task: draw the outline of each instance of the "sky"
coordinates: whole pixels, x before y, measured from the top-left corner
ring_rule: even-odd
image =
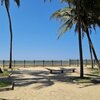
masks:
[[[57,39],[58,33],[58,29],[61,24],[57,21],[54,19],[50,19],[50,16],[57,10],[64,7],[66,5],[59,2],[61,0],[54,0],[54,1],[50,3],[48,2],[44,3],[43,0],[21,0],[21,4],[20,7],[17,7],[13,0],[11,0],[10,6],[10,10],[13,28],[13,60],[62,60],[75,59],[79,59],[78,37],[77,35],[78,34],[74,32],[74,27],[70,30],[67,31],[59,40]],[[5,10],[4,6],[0,6],[0,60],[9,60],[9,44],[10,38],[9,27],[6,10]],[[91,34],[91,38],[93,42],[98,58],[100,58],[100,45],[99,47],[100,38],[99,40],[100,35],[99,33],[100,29],[98,27],[96,31],[95,31]],[[83,43],[83,53],[84,59],[89,59],[89,49],[88,42],[86,37],[85,35],[82,41]]]

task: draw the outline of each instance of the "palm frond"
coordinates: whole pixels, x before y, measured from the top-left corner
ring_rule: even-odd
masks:
[[[13,0],[16,2],[17,6],[20,6],[20,0]]]
[[[52,18],[56,18],[57,19],[62,17],[65,18],[63,17],[68,18],[69,18],[71,15],[72,17],[71,12],[72,9],[70,9],[67,7],[63,8],[58,10],[50,16],[50,20]]]
[[[67,20],[63,25],[62,23],[61,27],[57,30],[60,31],[58,37],[58,39],[68,30],[72,28],[73,24],[73,19],[71,19]]]
[[[6,4],[6,5],[8,8],[9,10],[10,0],[1,0],[1,5]]]

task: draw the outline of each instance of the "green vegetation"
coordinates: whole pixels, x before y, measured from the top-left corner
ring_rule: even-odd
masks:
[[[4,87],[9,86],[11,85],[11,81],[4,80],[6,81],[3,80],[1,81],[0,82],[0,87]]]
[[[92,69],[91,70],[91,74],[98,76],[100,76],[100,70],[99,70],[96,68]]]
[[[75,80],[77,83],[91,83],[91,79],[92,78],[88,77],[81,78],[80,77]]]
[[[11,72],[7,71],[2,72],[4,73],[0,73],[0,77],[10,76],[8,75],[11,74]]]
[[[5,71],[2,73],[0,73],[1,80],[0,81],[0,87],[5,87],[11,85],[12,81],[11,83],[11,80],[7,80],[9,79],[7,78],[11,73],[12,72],[5,70],[7,71]],[[5,79],[6,77],[7,79]]]
[[[90,72],[89,70],[90,74],[85,74],[87,75],[82,78],[78,77],[75,77],[71,78],[72,81],[76,83],[92,83],[92,80],[98,77],[100,77],[100,70],[97,69],[99,68],[93,68],[95,69],[89,68]]]
[[[70,78],[74,81],[72,82],[79,83],[91,83],[91,77],[86,77],[82,78],[78,77],[72,77],[74,78]]]

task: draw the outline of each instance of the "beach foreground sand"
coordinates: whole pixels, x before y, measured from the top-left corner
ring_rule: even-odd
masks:
[[[50,74],[48,70],[45,68],[41,67],[37,67],[35,68],[20,68],[15,71],[14,72],[11,77],[12,77],[15,83],[15,87],[14,90],[4,91],[0,91],[0,100],[100,100],[100,84],[84,83],[82,83],[78,84],[73,81],[70,81],[69,78],[71,76],[78,76],[78,70],[74,73],[69,73],[65,72],[64,74]]]

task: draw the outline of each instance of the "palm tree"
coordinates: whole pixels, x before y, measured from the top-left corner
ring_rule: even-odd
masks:
[[[77,12],[76,11],[74,8],[72,9],[68,7],[65,7],[55,12],[51,17],[51,18],[54,17],[57,19],[61,19],[59,20],[64,23],[63,24],[59,29],[61,29],[61,30],[60,34],[58,38],[62,35],[69,29],[71,29],[74,24],[76,24],[76,26],[75,30],[77,30],[78,34],[79,43],[79,47],[80,61],[80,77],[83,78],[83,71],[84,73],[83,68],[83,60],[82,45],[82,40],[81,25],[81,20],[79,16],[80,15],[77,15],[79,13],[79,9],[77,5]],[[80,4],[76,4],[78,5]],[[75,14],[76,12],[77,14]]]
[[[10,55],[9,68],[12,68],[12,44],[13,38],[12,25],[10,14],[9,10],[9,6],[10,0],[1,0],[1,3],[4,4],[6,9],[9,23],[10,35]],[[18,7],[20,4],[20,0],[14,0]]]
[[[94,2],[91,2],[91,0],[86,0],[88,1],[82,0],[61,0],[62,2],[69,3],[70,6],[72,10],[68,11],[68,7],[67,9],[66,7],[55,12],[55,13],[51,16],[56,18],[59,19],[65,23],[61,26],[60,30],[61,28],[62,30],[59,36],[61,36],[65,31],[66,33],[67,29],[71,29],[71,28],[73,24],[73,22],[76,23],[76,29],[75,29],[78,33],[79,37],[79,41],[80,57],[80,77],[83,77],[83,64],[82,49],[82,45],[81,41],[82,41],[81,39],[82,35],[81,30],[84,34],[85,31],[88,38],[89,45],[91,57],[91,61],[92,59],[92,50],[94,55],[94,56],[97,62],[98,66],[100,66],[99,62],[96,55],[95,50],[92,43],[90,36],[87,32],[86,29],[89,29],[92,24],[94,27],[93,18],[94,17],[89,15],[93,15],[91,13],[93,6],[92,8]],[[89,7],[89,9],[87,8],[86,10],[85,6],[89,4],[90,5],[86,7]],[[97,23],[97,20],[96,21]],[[91,22],[92,20],[92,23]]]
[[[83,14],[84,12],[83,16],[84,15],[82,18],[83,24],[84,22],[83,27],[84,27],[83,30],[86,34],[88,39],[90,50],[91,60],[92,58],[92,51],[94,56],[94,57],[97,63],[99,68],[100,68],[100,65],[97,57],[96,54],[94,47],[91,40],[89,30],[91,30],[92,26],[95,30],[96,25],[100,26],[100,11],[99,13],[100,9],[100,1],[98,0],[87,0],[85,1],[83,0],[82,5],[83,3],[82,7],[84,10]],[[92,62],[92,69],[93,67],[93,60]]]
[[[89,31],[86,30],[90,30],[93,25],[94,30],[96,26],[96,25],[100,26],[100,11],[99,13],[100,9],[100,0],[80,0],[80,3],[79,5],[81,10],[80,13],[81,22],[83,34],[85,32],[87,36],[89,44],[90,53],[91,61],[91,65],[93,69],[93,62],[92,51],[94,55],[94,57],[95,59],[99,68],[100,68],[100,64],[98,59],[93,45],[90,37]],[[77,6],[77,2],[79,2],[78,0],[60,0],[63,2],[67,2],[74,5],[75,6]]]
[[[75,31],[79,32],[78,33],[79,44],[79,48],[80,62],[80,76],[82,79],[84,74],[83,65],[83,59],[82,44],[82,30],[81,15],[81,3],[80,5],[81,1],[82,0],[61,0],[61,2],[64,2],[69,4],[69,7],[64,7],[64,8],[59,10],[54,13],[51,17],[55,17],[57,19],[61,19],[59,20],[64,23],[63,24],[59,29],[61,29],[60,36],[59,34],[58,38],[62,35],[69,29],[71,29],[74,24],[76,24]],[[48,0],[50,1],[52,0]]]
[[[94,68],[93,61],[92,50],[91,45],[89,45],[90,54],[91,64],[91,68],[93,69]],[[89,43],[89,38],[88,41]]]

